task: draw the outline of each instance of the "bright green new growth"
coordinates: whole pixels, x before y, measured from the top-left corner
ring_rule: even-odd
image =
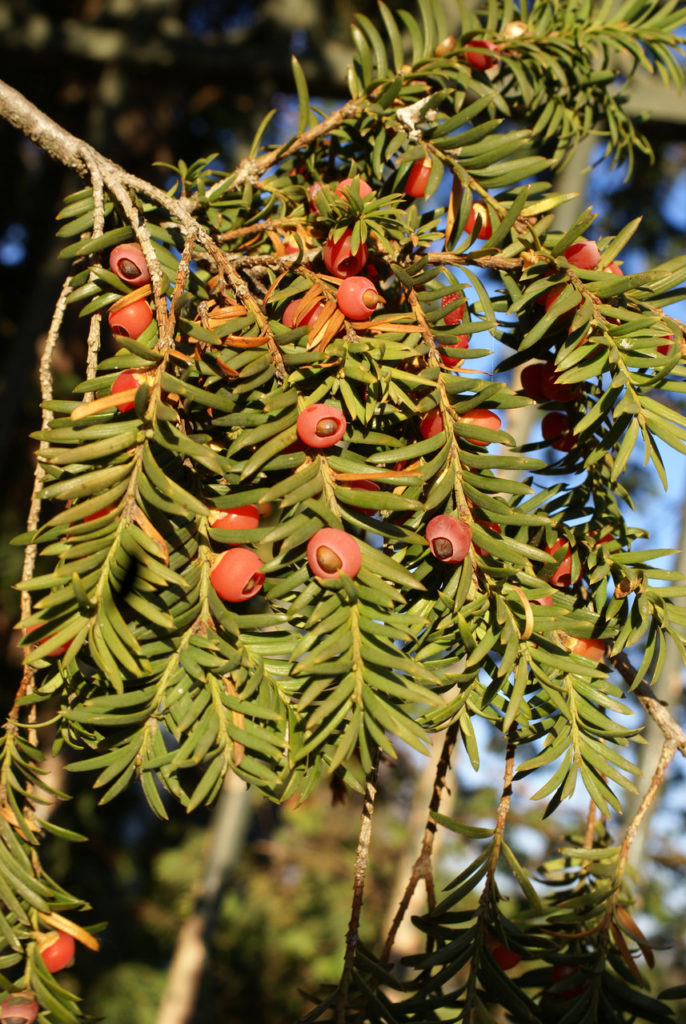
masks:
[[[601,267],[580,271],[563,254],[594,220],[590,209],[564,234],[555,228],[555,209],[570,197],[553,192],[551,179],[583,137],[598,131],[617,162],[647,146],[612,87],[620,52],[675,86],[683,78],[672,33],[684,20],[676,2],[536,2],[529,6],[494,0],[479,14],[419,0],[419,17],[380,5],[379,25],[358,17],[348,104],[323,120],[310,109],[306,82],[295,60],[300,137],[250,158],[228,176],[206,161],[175,169],[180,180],[169,195],[96,166],[92,185],[69,197],[60,216],[65,258],[74,261],[52,327],[55,335],[67,303],[94,318],[131,289],[107,268],[107,251],[122,241],[139,240],[151,268],[155,321],[138,339],[117,338],[116,354],[98,360],[98,319],[89,336],[89,372],[73,401],[45,400],[34,521],[19,541],[30,546],[22,629],[33,627],[22,688],[3,740],[0,833],[2,967],[13,980],[27,948],[31,956],[22,982],[61,1021],[79,1020],[77,1003],[40,964],[33,939],[53,912],[72,914],[80,905],[39,872],[34,853],[40,833],[40,768],[30,711],[43,702],[58,732],[57,748],[75,751],[71,770],[92,772],[104,803],[138,779],[153,810],[164,817],[163,787],[190,810],[216,797],[229,770],[274,801],[307,796],[332,772],[372,801],[378,755],[394,759],[399,741],[424,754],[431,732],[445,732],[440,790],[460,739],[475,769],[480,765],[473,720],[480,717],[506,738],[504,785],[492,828],[479,829],[434,813],[438,824],[483,842],[483,849],[418,925],[431,940],[390,1002],[385,986],[397,986],[391,967],[352,947],[338,988],[308,1020],[491,1020],[486,1003],[501,1004],[518,1022],[674,1020],[666,1004],[647,996],[629,950],[643,945],[629,914],[624,872],[630,843],[611,826],[625,791],[637,791],[625,690],[659,676],[667,635],[684,651],[686,619],[675,574],[652,566],[666,552],[631,549],[642,533],[625,525],[623,474],[638,439],[667,487],[657,439],[686,452],[686,420],[671,407],[670,393],[685,391],[680,324],[663,311],[684,293],[686,257],[629,277],[608,273],[637,225],[601,242]],[[513,351],[499,370],[515,370],[533,358],[554,359],[562,382],[583,384],[570,413],[576,442],[570,453],[520,450],[512,412],[532,404],[519,388],[470,367],[485,350],[459,349],[464,365],[448,372],[436,348],[487,331]],[[547,815],[581,783],[603,818],[542,871],[556,884],[542,896],[504,838],[511,787],[534,770]],[[336,285],[321,264],[320,246],[350,229],[353,253],[365,242],[384,303],[364,325],[345,322],[336,307]],[[264,562],[264,590],[247,605],[222,603],[208,581],[214,558],[229,542],[251,547]],[[326,525],[351,532],[363,552],[356,579],[320,580],[310,574],[304,547]],[[343,445],[318,451],[295,447],[298,412],[316,401],[341,407],[349,423]],[[432,557],[423,533],[430,516],[447,513],[469,522],[476,545],[461,565],[445,565]],[[453,176],[448,209],[409,200],[402,187],[410,165],[428,155],[434,160],[426,195]],[[208,513],[252,503],[262,506],[260,525],[250,532],[212,529]],[[147,373],[130,414],[101,401],[125,368]],[[610,680],[608,665],[570,653],[567,637],[602,637],[624,680]],[[470,37],[497,41],[501,63],[495,74],[473,71],[463,56]],[[311,327],[285,328],[280,319],[290,299],[304,296],[325,308]],[[549,993],[552,964],[582,965],[581,990],[566,997]],[[475,200],[486,204],[495,231],[482,246],[462,229]],[[561,536],[570,543],[573,586],[557,590],[547,582],[564,554],[545,552]],[[469,287],[476,293],[461,324],[446,324],[441,298]],[[495,869],[513,872],[523,894],[522,913],[499,899]],[[495,941],[536,964],[512,978],[488,950]],[[459,421],[472,408],[497,409],[505,427],[495,434]],[[418,419],[437,408],[445,430],[423,440]],[[360,176],[375,191],[335,194],[339,179]],[[526,34],[508,41],[502,30],[513,18],[527,22]],[[683,741],[674,722],[661,772]],[[635,673],[622,652],[641,641]],[[540,298],[562,284],[558,299],[545,311]],[[433,51],[451,34],[456,45],[443,57]],[[379,483],[378,491],[354,488],[362,477]],[[42,573],[31,572],[36,544]]]

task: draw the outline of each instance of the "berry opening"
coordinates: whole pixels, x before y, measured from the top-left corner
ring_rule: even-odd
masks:
[[[132,261],[126,258],[119,261],[118,268],[122,276],[127,279],[138,277],[140,272],[136,264]]]
[[[378,296],[377,292],[371,289],[367,289],[362,296],[362,302],[368,309],[373,310],[377,307]]]
[[[434,553],[441,559],[447,559],[451,557],[454,549],[452,544],[448,538],[442,537],[438,537],[433,542]]]
[[[327,437],[333,435],[338,429],[338,422],[332,418],[325,418],[318,422],[315,428],[315,434],[320,437]]]
[[[317,559],[321,567],[327,572],[332,573],[341,569],[343,563],[337,554],[329,547],[325,545],[320,545],[317,550]]]

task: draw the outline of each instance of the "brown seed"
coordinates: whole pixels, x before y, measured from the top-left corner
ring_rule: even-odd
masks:
[[[317,560],[322,568],[327,572],[332,573],[338,571],[342,566],[342,562],[338,555],[328,546],[322,545],[317,548]]]
[[[368,309],[372,310],[376,308],[378,301],[378,293],[373,289],[367,289],[362,295],[362,302]]]
[[[455,49],[457,42],[456,37],[449,35],[438,43],[434,50],[434,56],[439,57],[443,57]]]
[[[123,277],[128,279],[137,277],[140,273],[140,268],[131,260],[124,258],[119,262],[118,267],[120,272]]]
[[[451,557],[453,553],[453,546],[450,540],[445,537],[437,537],[433,543],[433,548],[436,556],[442,559],[447,559]]]
[[[338,430],[339,425],[336,419],[332,418],[325,418],[320,420],[319,420],[315,428],[315,434],[319,437],[327,437],[333,435]]]

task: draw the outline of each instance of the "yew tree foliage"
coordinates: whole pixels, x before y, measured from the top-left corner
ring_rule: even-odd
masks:
[[[79,1004],[42,965],[39,934],[58,927],[95,946],[78,920],[82,904],[47,876],[38,857],[43,831],[78,839],[42,816],[41,728],[49,722],[72,771],[90,772],[103,804],[138,781],[155,813],[165,816],[164,789],[190,811],[216,797],[229,771],[273,801],[307,797],[330,776],[366,795],[348,948],[340,980],[307,1017],[313,1021],[493,1021],[502,1007],[513,1021],[669,1021],[675,992],[649,996],[652,952],[631,916],[633,896],[624,874],[631,841],[671,759],[686,739],[663,709],[664,751],[654,779],[637,779],[635,748],[641,733],[626,696],[634,688],[653,714],[649,685],[659,676],[667,639],[686,650],[685,587],[654,562],[666,552],[646,549],[646,533],[625,524],[627,462],[638,445],[667,487],[659,443],[686,454],[686,423],[671,398],[685,391],[681,323],[664,311],[684,293],[686,257],[631,276],[613,272],[636,225],[599,242],[599,263],[585,270],[569,259],[569,246],[588,235],[595,215],[589,208],[563,233],[554,212],[571,197],[554,192],[551,180],[584,135],[602,135],[615,162],[648,145],[626,114],[616,85],[618,56],[676,85],[683,79],[673,35],[686,13],[677,1],[491,0],[482,12],[421,0],[413,14],[379,5],[379,22],[357,17],[349,102],[328,117],[311,107],[304,76],[293,60],[299,107],[298,137],[278,147],[259,147],[230,174],[209,159],[177,167],[168,194],[132,177],[83,145],[67,158],[89,179],[58,215],[69,267],[42,361],[43,423],[29,528],[23,590],[25,674],[3,735],[0,786],[0,986],[34,992],[47,1020],[81,1020]],[[424,875],[436,826],[475,840],[479,852],[415,923],[426,936],[425,951],[396,971],[386,950],[363,949],[356,936],[379,756],[392,762],[401,743],[423,754],[432,732],[446,737],[435,786],[439,794],[460,746],[478,771],[477,719],[504,738],[502,795],[486,828],[439,815],[434,797],[421,861],[410,888]],[[560,837],[558,855],[531,875],[507,843],[510,793],[536,770],[533,798],[547,817],[580,786],[592,801],[585,835]],[[350,232],[352,254],[368,246],[365,274],[375,281],[382,302],[366,321],[347,320],[336,301],[340,280],[322,262],[322,246]],[[66,308],[77,305],[89,343],[83,382],[69,401],[52,399],[48,361]],[[210,570],[228,545],[247,547],[263,560],[264,588],[250,602],[224,602],[211,586]],[[356,577],[314,577],[305,554],[308,540],[322,527],[342,529],[357,541],[363,560]],[[314,402],[335,406],[347,419],[343,441],[319,450],[298,442],[298,415]],[[113,356],[98,356],[104,314],[141,297],[151,301],[155,318],[138,337],[116,336]],[[460,564],[432,555],[424,530],[437,514],[466,522],[473,542]],[[568,417],[558,447],[517,436],[514,409],[535,404]],[[140,243],[153,280],[133,290],[108,268],[108,252],[126,240]],[[518,371],[532,360],[554,362],[564,402],[523,391]],[[212,511],[258,505],[259,526],[231,532],[212,526]],[[139,373],[130,410],[120,411],[109,391],[124,369]],[[465,58],[472,38],[496,43],[498,63],[481,71]],[[432,164],[424,198],[412,199],[404,190],[411,165],[426,159]],[[647,793],[633,823],[621,830],[623,793]],[[495,338],[511,352],[493,374],[482,370],[489,345]],[[502,900],[495,872],[514,873],[522,899]],[[483,203],[492,234],[479,241],[480,221],[465,231],[474,202]],[[601,660],[574,653],[575,637],[604,641]],[[496,410],[502,429],[468,422],[472,410]],[[447,209],[430,197],[451,181]],[[419,429],[428,413],[438,415],[437,433]],[[283,311],[294,298],[301,301],[289,327]]]

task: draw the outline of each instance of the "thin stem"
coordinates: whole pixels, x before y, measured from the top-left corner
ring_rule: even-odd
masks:
[[[632,691],[646,711],[654,720],[667,740],[672,741],[675,747],[686,758],[686,735],[678,723],[672,716],[663,702],[654,695],[650,687],[643,680]],[[622,653],[611,659],[614,666],[620,673],[625,682],[631,687],[635,682],[636,672],[626,654]]]
[[[337,995],[335,1024],[345,1024],[346,1013],[351,979],[359,936],[359,927],[372,832],[372,821],[377,791],[378,751],[375,762],[367,776],[361,820],[361,824],[356,852],[353,879],[353,893],[351,915],[346,936],[346,948],[343,968]]]
[[[438,810],[446,783],[446,776],[451,764],[452,755],[459,730],[459,720],[450,725],[447,731],[436,770],[432,795],[428,810],[429,811],[419,853],[414,863],[404,892],[388,933],[381,956],[382,961],[388,961],[399,928],[404,918],[417,885],[423,877],[425,881],[429,906],[431,910],[435,902],[433,879],[432,856],[437,827],[431,816]]]
[[[665,740],[659,760],[650,782],[649,786],[634,817],[628,826],[620,849],[614,881],[618,890],[625,869],[631,846],[638,833],[642,821],[654,801],[667,769],[676,752],[677,746],[675,740],[670,738]]]

